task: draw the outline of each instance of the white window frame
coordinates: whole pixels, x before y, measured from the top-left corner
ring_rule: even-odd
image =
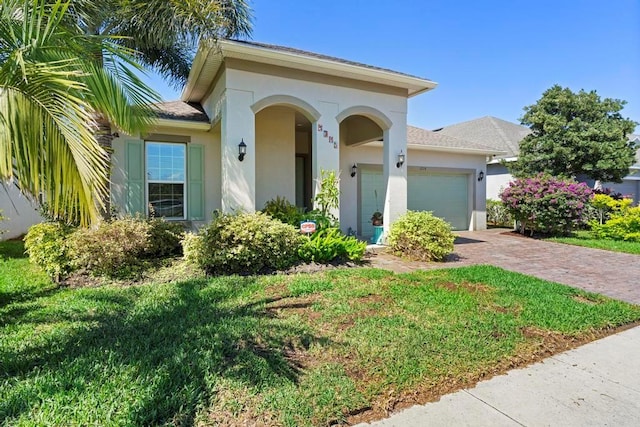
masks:
[[[148,164],[148,149],[150,144],[165,145],[171,146],[180,145],[184,147],[184,180],[182,181],[183,187],[183,217],[162,217],[167,220],[186,220],[187,216],[188,203],[187,196],[188,190],[187,185],[188,187],[187,156],[187,143],[168,142],[149,140],[144,140],[144,153],[145,197],[145,207],[146,215],[150,216],[149,207],[149,183],[160,184],[179,184],[180,182],[173,181],[149,180]]]

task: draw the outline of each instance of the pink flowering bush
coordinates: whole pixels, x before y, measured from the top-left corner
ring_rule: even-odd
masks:
[[[506,207],[519,224],[520,232],[524,234],[525,230],[550,234],[568,234],[576,227],[585,223],[587,219],[587,211],[592,193],[591,189],[585,184],[569,180],[558,179],[544,174],[540,174],[533,177],[517,179],[509,183],[508,187],[504,189],[500,196]]]

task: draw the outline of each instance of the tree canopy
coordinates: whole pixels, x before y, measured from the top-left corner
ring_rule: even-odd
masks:
[[[246,0],[102,0],[98,2],[91,0],[72,0],[72,6],[78,19],[77,23],[87,35],[117,36],[116,42],[132,50],[139,63],[158,72],[170,82],[178,86],[182,85],[187,79],[193,58],[199,42],[211,43],[221,38],[234,38],[249,37],[252,29],[252,10]]]
[[[512,173],[517,177],[532,176],[541,172],[563,177],[577,177],[582,176],[607,182],[620,182],[629,172],[629,167],[633,164],[636,147],[627,139],[637,124],[620,113],[627,101],[608,98],[601,99],[595,91],[587,92],[581,89],[577,94],[559,85],[555,85],[543,93],[542,97],[534,104],[524,108],[525,113],[521,120],[522,124],[530,127],[532,133],[520,141],[520,152],[518,160],[509,165]]]

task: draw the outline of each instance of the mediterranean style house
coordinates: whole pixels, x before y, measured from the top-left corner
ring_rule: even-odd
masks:
[[[322,169],[340,173],[340,207],[335,213],[343,230],[366,238],[372,235],[371,217],[374,211],[383,212],[385,229],[408,209],[432,211],[449,222],[458,230],[478,230],[486,228],[485,207],[486,160],[488,156],[505,154],[502,149],[407,125],[407,99],[435,89],[436,82],[399,72],[300,50],[251,42],[226,40],[198,51],[180,100],[157,104],[158,118],[153,128],[145,135],[119,135],[113,141],[111,203],[121,214],[154,213],[172,220],[185,221],[195,228],[211,220],[213,211],[260,210],[268,200],[281,196],[300,207],[311,209]],[[0,193],[0,207],[8,218],[23,216],[4,202]],[[8,222],[13,235],[27,231]]]

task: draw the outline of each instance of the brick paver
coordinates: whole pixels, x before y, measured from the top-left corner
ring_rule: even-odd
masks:
[[[476,232],[459,232],[452,259],[445,263],[430,263],[408,262],[384,253],[378,253],[371,258],[372,266],[388,269],[398,272],[407,272],[419,269],[429,269],[480,264],[487,264],[598,293],[629,302],[640,304],[640,255],[627,254],[580,247],[522,237],[497,229]]]

